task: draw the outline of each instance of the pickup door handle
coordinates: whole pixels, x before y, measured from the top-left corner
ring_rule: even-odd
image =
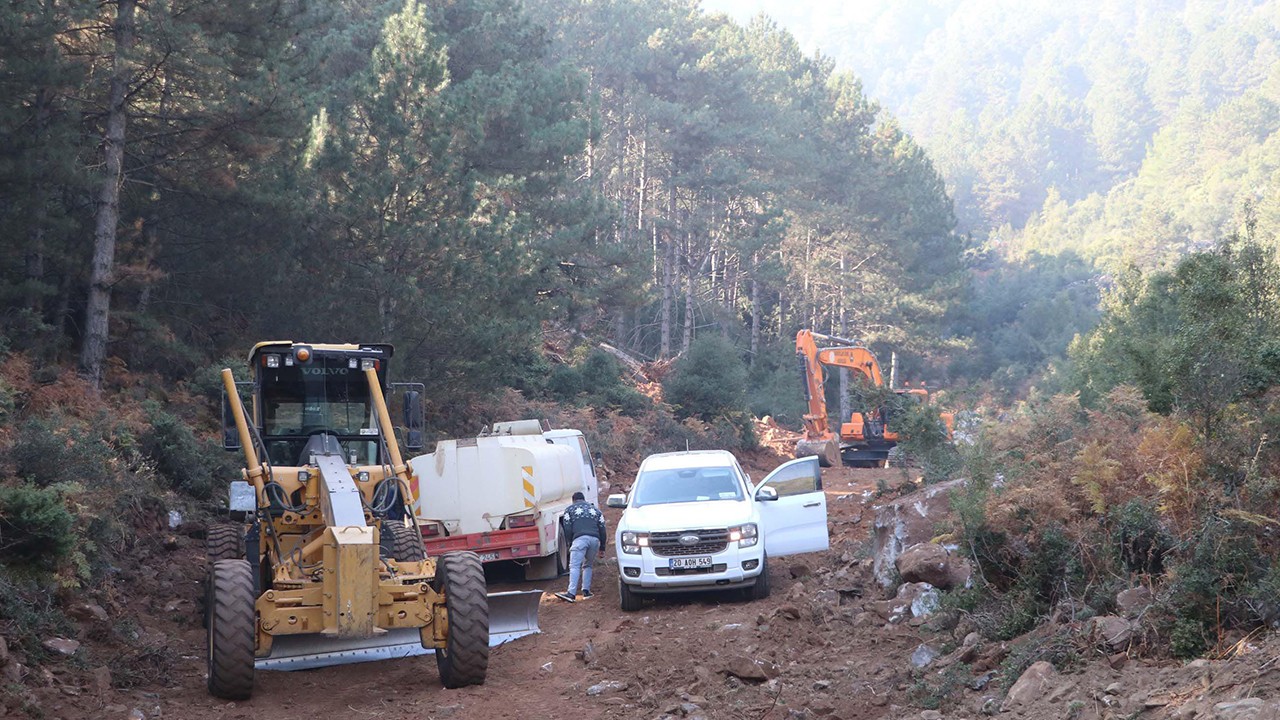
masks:
[[[821,503],[818,501],[812,501],[814,502],[805,503],[801,506],[806,508],[813,507],[818,507]]]

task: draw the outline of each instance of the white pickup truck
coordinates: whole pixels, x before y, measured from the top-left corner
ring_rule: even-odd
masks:
[[[615,532],[621,610],[640,610],[644,594],[742,589],[752,599],[765,598],[769,592],[767,568],[769,558],[828,549],[829,543],[825,494],[822,487],[818,457],[807,457],[787,462],[753,485],[732,454],[726,451],[694,451],[652,455],[643,461],[629,495],[609,495],[608,507],[626,508]]]
[[[550,579],[568,571],[568,549],[559,521],[577,491],[594,503],[598,496],[598,484],[587,442],[580,431],[571,429],[544,429],[536,419],[498,424],[474,438],[439,441],[433,453],[409,459],[412,476],[413,505],[429,556],[439,556],[447,552],[466,550],[478,553],[483,562],[516,561],[524,565],[526,579]]]

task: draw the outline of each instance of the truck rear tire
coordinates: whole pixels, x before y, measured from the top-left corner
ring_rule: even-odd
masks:
[[[489,618],[487,593],[482,562],[474,552],[455,552],[439,557],[433,589],[444,594],[448,620],[448,631],[445,647],[436,648],[435,655],[441,681],[444,687],[450,689],[483,684],[486,678],[489,649]]]
[[[570,544],[565,537],[562,525],[557,531],[557,550],[556,554],[557,564],[557,577],[566,575],[570,569]]]
[[[639,594],[633,592],[626,583],[619,579],[619,589],[620,607],[623,612],[634,612],[639,611],[642,607],[643,601]]]
[[[223,559],[213,563],[209,571],[207,607],[207,650],[208,690],[212,696],[229,700],[245,700],[251,696],[254,685],[254,662],[256,638],[256,618],[253,574],[248,561],[240,559]]]
[[[420,562],[425,559],[425,551],[422,538],[415,527],[404,525],[402,521],[384,520],[381,525],[380,534],[381,553],[397,561],[410,562]]]
[[[206,534],[206,554],[207,562],[211,565],[219,560],[238,559],[243,559],[245,555],[244,546],[244,528],[238,525],[216,524],[208,527]]]

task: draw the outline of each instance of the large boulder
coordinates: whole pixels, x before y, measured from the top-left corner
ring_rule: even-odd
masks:
[[[951,494],[964,486],[966,480],[958,479],[953,481],[927,486],[913,493],[876,506],[873,524],[873,570],[875,578],[886,588],[894,584],[897,557],[907,548],[931,541],[951,520]]]
[[[1010,689],[1004,702],[1002,709],[1006,711],[1031,705],[1047,694],[1056,682],[1057,672],[1049,662],[1039,661],[1032,664],[1019,678]]]
[[[971,568],[967,560],[956,555],[938,543],[920,543],[904,550],[895,560],[895,565],[903,582],[924,582],[943,590],[947,590],[967,585],[971,574]]]
[[[1098,616],[1090,619],[1088,624],[1090,635],[1094,641],[1100,645],[1104,645],[1114,651],[1126,650],[1133,636],[1133,626],[1129,620],[1116,616]]]
[[[1117,608],[1124,617],[1131,618],[1137,617],[1153,603],[1153,594],[1146,586],[1139,586],[1122,591],[1115,597]]]

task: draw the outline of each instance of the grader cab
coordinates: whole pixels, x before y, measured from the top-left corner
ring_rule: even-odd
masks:
[[[271,342],[257,344],[249,356],[253,380],[238,384],[229,369],[224,369],[224,446],[245,452],[243,480],[231,486],[231,514],[240,523],[211,526],[207,541],[208,689],[215,697],[245,700],[253,691],[255,670],[288,670],[435,653],[442,684],[450,689],[485,682],[490,643],[537,631],[534,593],[503,593],[487,596],[482,564],[473,552],[450,553],[438,558],[427,558],[411,505],[414,498],[413,478],[400,450],[384,392],[389,389],[402,390],[405,445],[410,451],[421,448],[421,385],[388,385],[387,376],[393,349],[390,345],[333,345]],[[251,404],[246,409],[238,385],[251,385]],[[497,609],[499,631],[491,637],[490,612]]]

